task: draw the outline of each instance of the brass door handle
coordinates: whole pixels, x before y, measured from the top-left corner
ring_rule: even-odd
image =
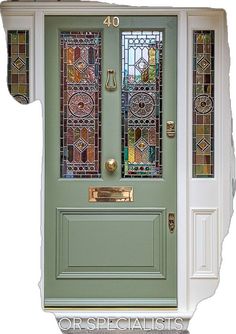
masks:
[[[106,85],[105,83],[106,90],[111,91],[112,91],[116,90],[117,86],[116,77],[116,71],[113,69],[108,69],[107,72],[107,76]]]
[[[116,171],[118,166],[118,164],[116,160],[112,158],[110,159],[108,159],[105,163],[105,167],[108,172],[112,173]]]

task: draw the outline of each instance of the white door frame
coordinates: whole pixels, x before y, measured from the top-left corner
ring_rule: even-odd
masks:
[[[32,90],[31,101],[36,100],[41,102],[44,116],[44,15],[148,15],[176,15],[178,19],[178,70],[177,93],[177,202],[178,246],[178,308],[171,310],[137,310],[132,312],[127,310],[111,311],[107,309],[97,311],[79,310],[75,312],[54,312],[59,319],[66,315],[86,318],[91,317],[143,317],[147,318],[158,317],[169,318],[180,317],[184,319],[187,327],[188,321],[192,316],[199,302],[213,294],[219,282],[219,272],[221,260],[221,245],[228,231],[232,210],[232,188],[233,170],[232,166],[233,148],[231,137],[232,130],[229,91],[229,51],[228,47],[225,14],[223,10],[204,9],[188,9],[145,7],[128,7],[99,3],[71,2],[25,2],[8,2],[1,5],[4,26],[6,30],[11,29],[18,29],[24,26],[19,22],[28,22],[27,26],[30,30],[32,47],[30,67],[31,75],[30,83]],[[192,179],[192,172],[192,30],[200,30],[203,29],[215,30],[216,38],[215,64],[216,69],[215,78],[216,95],[215,106],[215,168],[216,172],[214,179]],[[202,245],[203,249],[199,249],[196,234],[203,233],[201,227],[204,221],[208,223],[210,227],[205,238],[211,237],[211,247]],[[202,252],[211,256],[211,269],[197,266]],[[42,184],[42,217],[44,216],[44,173],[43,169]],[[41,292],[43,301],[43,281],[41,281]],[[42,248],[42,271],[44,254]],[[44,223],[42,218],[42,238]]]

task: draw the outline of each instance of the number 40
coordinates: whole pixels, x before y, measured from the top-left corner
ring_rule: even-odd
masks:
[[[107,16],[104,21],[103,24],[106,25],[107,25],[107,27],[113,26],[114,27],[118,27],[119,25],[119,18],[117,16],[111,17],[112,16]]]

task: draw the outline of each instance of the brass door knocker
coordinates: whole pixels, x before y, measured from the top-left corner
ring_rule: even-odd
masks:
[[[116,71],[112,69],[108,69],[107,72],[107,78],[105,88],[106,86],[106,90],[111,91],[112,91],[116,90],[117,86],[116,79]]]

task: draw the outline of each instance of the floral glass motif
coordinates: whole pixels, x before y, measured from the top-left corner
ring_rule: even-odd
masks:
[[[214,177],[214,68],[215,64],[214,37],[214,31],[194,31],[193,34],[193,178],[209,178]]]
[[[8,87],[11,94],[19,103],[24,104],[29,103],[29,31],[25,30],[9,30],[8,33]]]
[[[122,176],[126,178],[145,178],[162,178],[162,63],[163,33],[160,31],[131,31],[122,33]]]
[[[60,95],[61,125],[61,178],[99,178],[101,174],[100,166],[101,156],[101,32],[61,32],[60,40],[61,42],[61,91]]]

